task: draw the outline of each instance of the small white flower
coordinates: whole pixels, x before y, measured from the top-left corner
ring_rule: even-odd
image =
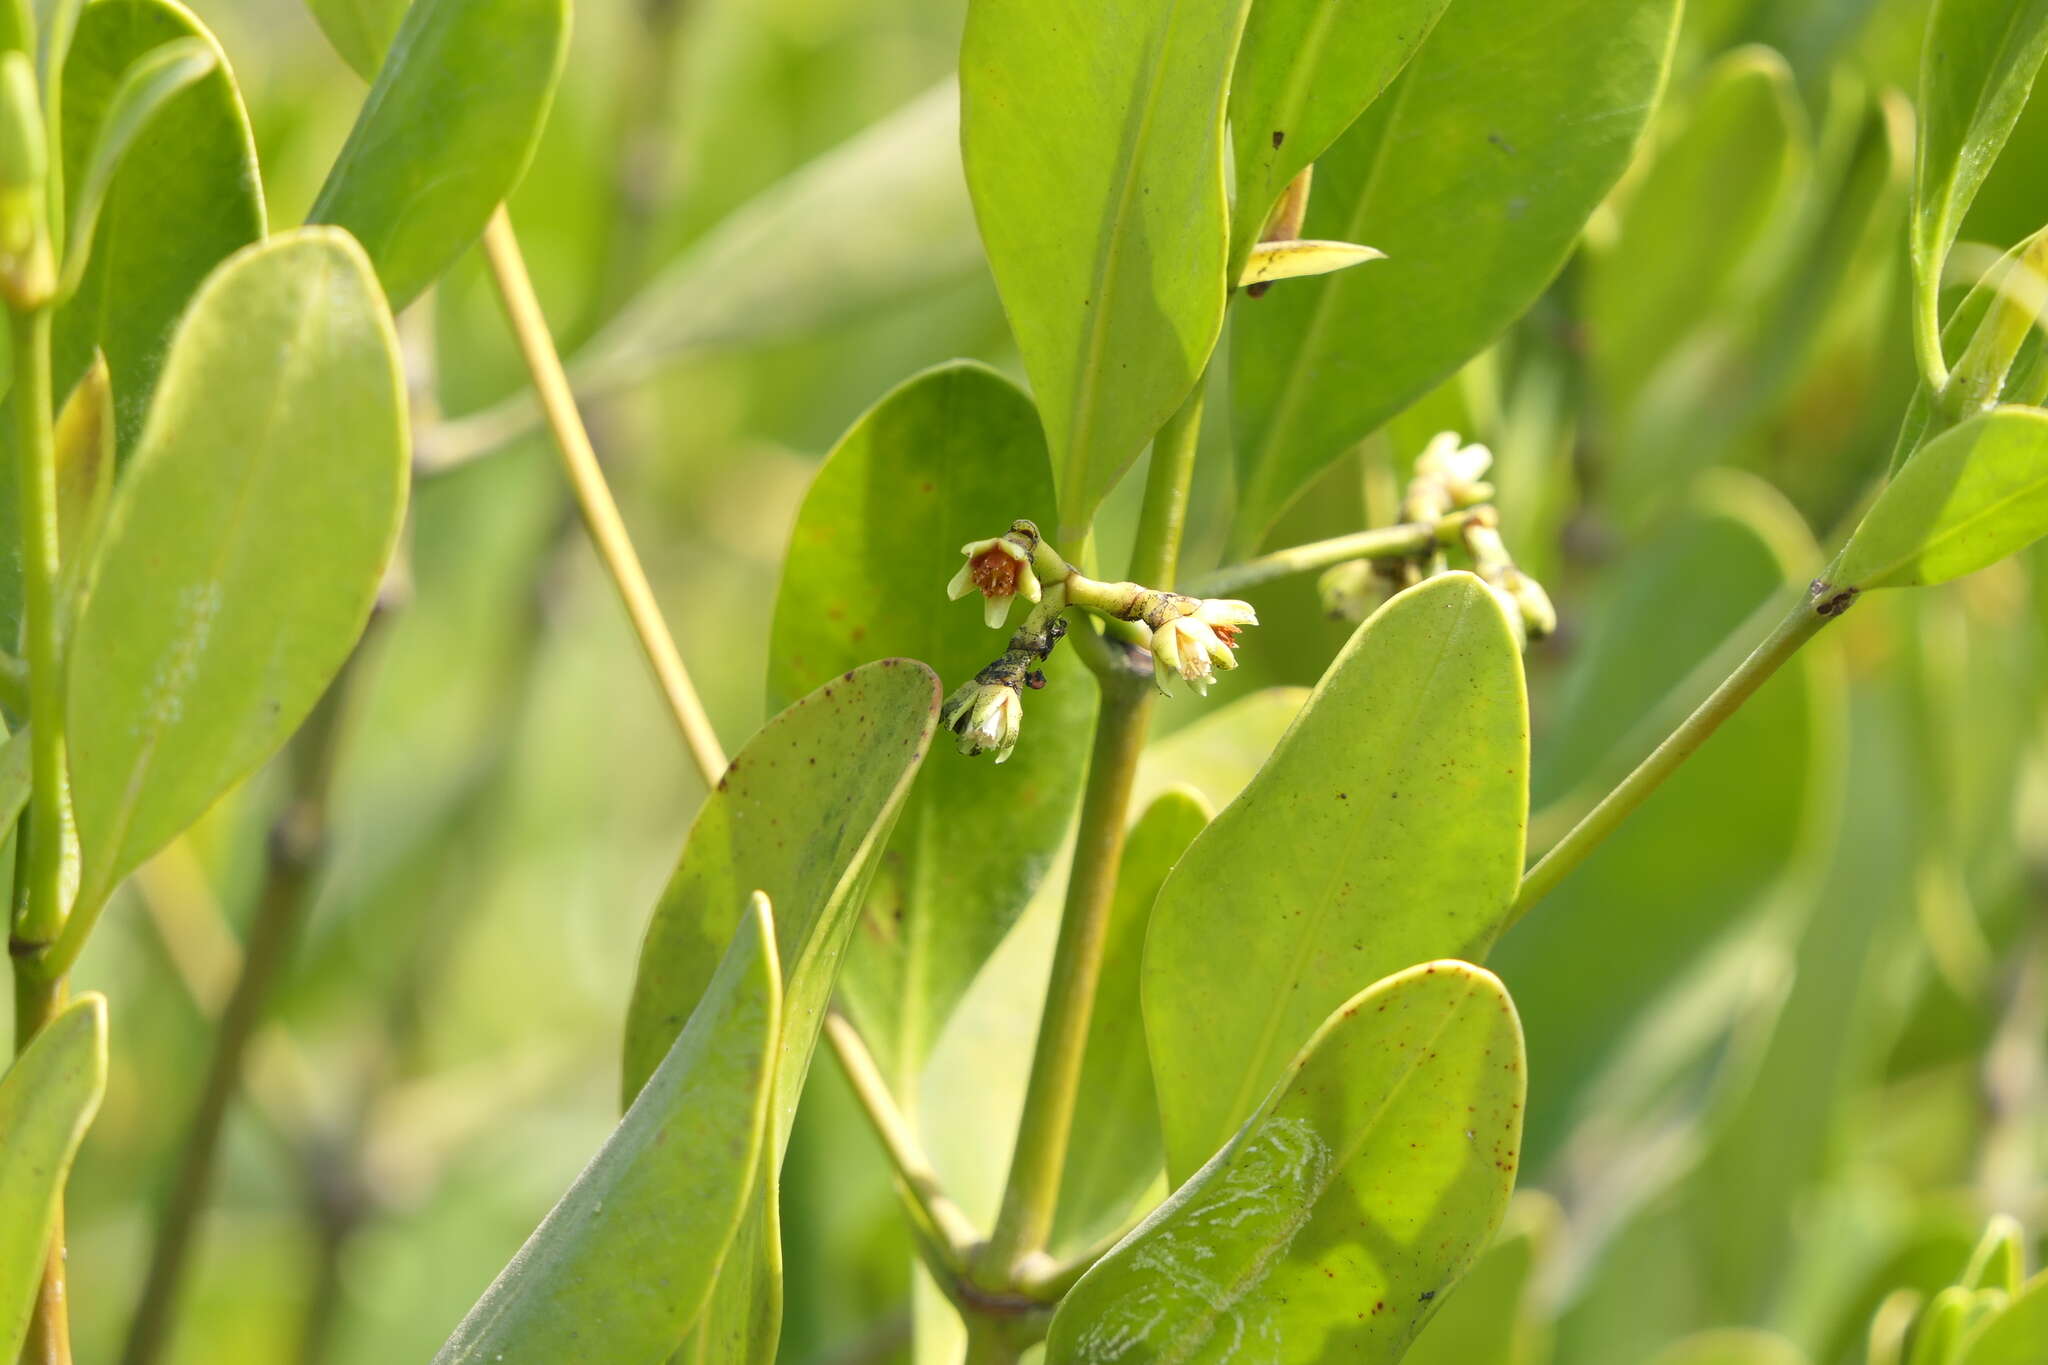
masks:
[[[941,723],[955,735],[960,752],[971,757],[993,750],[998,764],[1007,760],[1016,745],[1021,730],[1022,712],[1021,697],[1016,689],[1004,683],[987,683],[977,680],[964,685],[949,696],[941,711]]]
[[[1190,615],[1173,618],[1154,628],[1151,643],[1156,680],[1162,691],[1170,692],[1170,681],[1177,676],[1205,696],[1217,670],[1232,670],[1238,665],[1233,651],[1240,628],[1257,624],[1256,613],[1247,602],[1225,599],[1204,599]]]
[[[970,542],[961,548],[966,561],[947,586],[949,600],[957,600],[978,589],[984,595],[984,620],[991,629],[1004,627],[1013,601],[1020,596],[1033,605],[1041,601],[1042,589],[1032,566],[1032,551],[1013,534]]]
[[[1457,432],[1445,431],[1435,436],[1417,458],[1414,471],[1417,476],[1437,475],[1454,488],[1471,486],[1480,482],[1491,467],[1494,455],[1486,445],[1475,443],[1464,443]]]

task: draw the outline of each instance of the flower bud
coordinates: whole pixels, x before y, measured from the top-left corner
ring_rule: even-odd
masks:
[[[986,682],[978,678],[955,690],[941,707],[941,725],[955,735],[960,752],[971,757],[993,750],[998,764],[1006,761],[1018,741],[1022,717],[1021,697],[1017,689],[1005,682]]]

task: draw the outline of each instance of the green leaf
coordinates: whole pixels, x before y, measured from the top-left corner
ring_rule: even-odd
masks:
[[[2009,1295],[2021,1293],[2027,1255],[2027,1237],[2024,1229],[2011,1215],[2000,1213],[1991,1218],[1981,1239],[1973,1250],[1959,1283],[1968,1288],[1995,1288]]]
[[[410,302],[468,247],[523,176],[538,140],[566,52],[569,21],[566,0],[416,0],[404,17],[353,128],[313,207],[309,221],[342,225],[364,244],[395,310]]]
[[[1359,987],[1412,962],[1442,956],[1483,957],[1520,882],[1527,801],[1528,721],[1519,650],[1497,600],[1476,577],[1453,572],[1399,594],[1357,630],[1251,785],[1208,827],[1174,868],[1154,909],[1144,965],[1145,1014],[1172,1180],[1185,1180],[1249,1115],[1312,1028]]]
[[[32,1316],[65,1183],[75,1153],[100,1104],[107,1076],[105,998],[88,992],[50,1021],[0,1078],[0,1359],[13,1360],[20,1353]]]
[[[850,670],[775,715],[744,747],[701,809],[647,931],[626,1023],[623,1095],[635,1097],[704,993],[739,904],[758,888],[777,906],[778,957],[783,967],[784,1009],[768,1156],[702,1322],[679,1353],[682,1360],[772,1361],[779,1327],[781,1287],[777,1173],[822,1022],[863,897],[935,729],[940,692],[937,678],[922,664],[891,657]]]
[[[275,751],[309,711],[353,647],[367,619],[403,518],[408,465],[404,385],[391,320],[362,251],[342,232],[314,229],[289,234],[231,257],[203,286],[174,336],[155,402],[114,502],[68,657],[69,767],[83,860],[79,905],[97,906],[127,872],[162,846]]]
[[[1585,264],[1584,319],[1590,333],[1590,353],[1605,403],[1617,414],[1629,414],[1665,361],[1681,362],[1680,345],[1700,325],[1746,302],[1756,283],[1756,251],[1790,195],[1809,172],[1804,118],[1790,69],[1776,53],[1754,46],[1726,55],[1711,69],[1676,135],[1658,150],[1619,213],[1620,229],[1604,250],[1589,252]]]
[[[215,48],[206,40],[191,36],[165,43],[136,58],[122,75],[106,105],[73,209],[64,256],[60,296],[76,288],[82,279],[101,212],[118,170],[138,139],[173,98],[214,71],[218,61]]]
[[[1915,279],[1916,309],[1924,345],[1939,333],[1938,304],[1943,268],[1963,219],[2020,114],[2048,48],[2048,0],[1937,0],[1929,24],[1921,65],[1919,96],[1920,130],[1909,241]]]
[[[629,1101],[651,1075],[703,994],[749,893],[761,889],[776,908],[777,951],[784,970],[785,1021],[776,1094],[778,1159],[862,896],[933,733],[940,699],[938,681],[923,664],[886,658],[849,671],[776,715],[744,746],[700,811],[647,930],[625,1028],[623,1095]]]
[[[0,741],[0,827],[12,831],[15,822],[26,807],[32,790],[32,758],[28,727],[24,727]]]
[[[1058,480],[1060,535],[1081,537],[1100,502],[1193,388],[1219,335],[1225,302],[1228,232],[1223,159],[1224,106],[1234,57],[1251,0],[1090,0],[1049,8],[1038,0],[970,0],[961,58],[962,146],[966,174],[987,254],[1038,402]]]
[[[1164,1154],[1150,1064],[1142,1029],[1131,1027],[1140,1017],[1141,962],[1153,904],[1171,868],[1210,820],[1210,807],[1192,790],[1175,788],[1152,802],[1126,835],[1107,927],[1102,966],[1085,1049],[1073,1133],[1060,1183],[1060,1203],[1053,1236],[1054,1248],[1079,1250],[1114,1231],[1161,1176]]]
[[[1346,4],[1272,3],[1253,5],[1237,57],[1229,98],[1237,200],[1231,230],[1233,268],[1245,261],[1265,219],[1295,176],[1316,161],[1381,93],[1416,52],[1440,18],[1450,0],[1394,0],[1390,3]]]
[[[230,254],[264,237],[266,217],[253,137],[237,84],[217,43],[188,10],[170,0],[96,0],[81,13],[64,70],[62,115],[65,181],[73,201],[67,216],[77,222],[94,150],[119,118],[120,90],[134,63],[173,44],[202,43],[213,58],[211,70],[173,96],[139,129],[106,185],[88,262],[75,292],[56,315],[53,338],[53,379],[56,392],[67,392],[87,370],[96,349],[104,353],[112,373],[119,451],[130,454],[146,417],[173,328],[205,278]]]
[[[1587,0],[1563,10],[1514,0],[1456,0],[1394,87],[1318,160],[1305,236],[1364,242],[1386,252],[1388,260],[1320,282],[1281,289],[1242,308],[1234,326],[1233,384],[1241,497],[1234,543],[1248,554],[1282,510],[1330,463],[1466,361],[1532,302],[1565,261],[1584,223],[1625,169],[1662,84],[1675,28],[1676,0]]]
[[[1963,1337],[1955,1365],[2034,1365],[2041,1357],[2042,1343],[2048,1340],[2048,1271],[2035,1274],[2003,1310],[1983,1321]]]
[[[410,0],[307,0],[308,8],[320,29],[347,65],[366,80],[373,81],[407,11]]]
[[[1137,1230],[1089,1271],[1059,1306],[1047,1342],[1048,1365],[1114,1360],[1130,1365],[1258,1359],[1289,1363],[1333,1360],[1392,1365],[1499,1226],[1515,1181],[1525,1076],[1519,1023],[1504,988],[1484,969],[1446,960],[1412,967],[1355,995],[1318,1029],[1236,1136]]]
[[[2048,410],[2008,406],[1973,418],[1931,440],[1893,477],[1856,530],[1829,576],[1836,587],[1862,589],[1938,584],[1975,571],[2007,557],[2048,533]]]
[[[1537,1278],[1563,1232],[1561,1211],[1550,1197],[1525,1191],[1514,1200],[1500,1233],[1439,1307],[1402,1359],[1404,1365],[1529,1365],[1546,1358],[1538,1348],[1547,1331],[1548,1307],[1542,1303]]]
[[[956,363],[929,370],[899,386],[853,425],[817,473],[790,538],[770,643],[769,702],[775,708],[877,654],[920,658],[950,686],[967,681],[1002,651],[1009,636],[983,627],[978,600],[947,603],[943,588],[959,569],[963,543],[1002,533],[1018,516],[1049,520],[1054,494],[1044,443],[1031,402],[1008,381],[980,365]],[[889,1075],[906,1084],[967,984],[1022,911],[1062,843],[1086,759],[1096,688],[1069,648],[1051,658],[1046,688],[1028,694],[1023,740],[1004,766],[944,751],[926,764],[911,791],[865,906],[843,985],[850,1003]]]
[[[782,981],[769,902],[756,893],[692,1016],[606,1143],[434,1357],[444,1364],[589,1359],[658,1361],[701,1315],[767,1155],[772,1087],[782,1015]]]

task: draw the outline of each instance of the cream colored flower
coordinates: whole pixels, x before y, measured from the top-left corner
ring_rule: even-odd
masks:
[[[966,561],[947,586],[949,599],[957,600],[978,589],[984,596],[984,619],[991,629],[1005,626],[1012,602],[1020,596],[1033,605],[1041,600],[1042,590],[1032,564],[1032,550],[1013,534],[968,543],[961,548]]]
[[[1482,481],[1493,463],[1493,454],[1486,445],[1475,443],[1464,443],[1457,432],[1445,431],[1435,436],[1416,460],[1414,472],[1417,476],[1433,475],[1441,478],[1453,489],[1467,488]]]
[[[1170,619],[1153,629],[1151,644],[1156,680],[1162,691],[1170,692],[1173,677],[1187,682],[1198,694],[1205,696],[1217,670],[1232,670],[1238,665],[1233,651],[1241,628],[1258,624],[1255,611],[1247,602],[1225,599],[1205,599],[1191,614]]]

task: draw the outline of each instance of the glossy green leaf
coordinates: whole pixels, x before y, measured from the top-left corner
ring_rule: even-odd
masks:
[[[1122,1226],[1139,1200],[1161,1177],[1164,1155],[1149,1057],[1142,1029],[1132,1026],[1139,1019],[1143,950],[1152,907],[1171,868],[1209,821],[1210,809],[1196,792],[1175,788],[1153,801],[1127,833],[1106,932],[1101,972],[1085,1050],[1071,1142],[1060,1183],[1060,1204],[1053,1235],[1054,1248],[1081,1249]]]
[[[1519,1023],[1504,988],[1484,969],[1447,960],[1410,967],[1346,1001],[1308,1040],[1271,1092],[1226,1147],[1076,1285],[1055,1314],[1047,1345],[1047,1365],[1139,1365],[1256,1359],[1291,1363],[1343,1359],[1367,1365],[1393,1365],[1500,1224],[1515,1180],[1525,1079]]]
[[[0,1079],[0,1359],[14,1360],[21,1350],[31,1317],[66,1179],[78,1147],[99,1106],[106,1082],[106,1007],[102,996],[86,993],[50,1021]]]
[[[2048,531],[2048,410],[2010,407],[1975,417],[1931,440],[1890,480],[1830,572],[1836,586],[1869,589],[1935,584],[1972,573],[2023,549]]]
[[[756,893],[692,1016],[606,1143],[462,1322],[435,1358],[444,1365],[583,1359],[659,1361],[701,1315],[768,1151],[771,1096],[782,1017],[782,982],[770,905]]]
[[[1450,0],[1397,0],[1393,3],[1340,4],[1272,3],[1254,4],[1241,42],[1229,97],[1237,201],[1232,226],[1232,263],[1244,262],[1264,220],[1294,177],[1316,161],[1382,92],[1415,53],[1443,13]]]
[[[80,904],[97,905],[118,881],[273,753],[310,710],[360,636],[398,534],[406,499],[408,460],[404,385],[391,320],[363,252],[342,233],[312,228],[233,256],[203,286],[176,332],[150,416],[116,496],[69,654],[69,760],[83,862]]]
[[[81,282],[99,219],[116,174],[136,142],[171,100],[214,70],[218,60],[214,47],[206,40],[190,36],[165,43],[136,58],[124,72],[109,99],[73,207],[63,265],[61,291],[69,291]]]
[[[779,1201],[779,1175],[774,1158],[761,1162],[740,1225],[724,1258],[704,1311],[669,1359],[673,1365],[774,1365],[780,1340],[784,1301]]]
[[[2044,1342],[2048,1342],[2048,1272],[2040,1272],[2027,1282],[2003,1310],[1983,1321],[1963,1336],[1955,1365],[2033,1365],[2041,1359]]]
[[[626,1023],[622,1096],[630,1101],[654,1070],[706,989],[748,894],[761,889],[776,908],[777,951],[784,970],[785,1022],[777,1087],[776,1152],[783,1145],[862,896],[932,737],[940,698],[937,678],[922,664],[892,657],[851,670],[773,716],[742,750],[699,812],[647,930]]]
[[[534,152],[566,51],[569,21],[566,0],[418,0],[407,10],[353,128],[314,204],[309,220],[348,228],[367,249],[394,309],[401,308],[443,272],[478,237],[490,216],[519,183]]]
[[[971,0],[961,56],[962,146],[967,179],[987,254],[1043,418],[1059,487],[1059,524],[1071,537],[1085,533],[1096,507],[1202,375],[1220,330],[1225,301],[1228,230],[1223,157],[1224,105],[1248,0]]]
[[[373,80],[407,11],[411,0],[307,0],[308,8],[322,32],[347,64],[366,80]]]
[[[69,218],[77,222],[94,150],[117,119],[121,80],[137,60],[170,44],[201,42],[212,55],[212,70],[167,100],[137,132],[105,187],[88,261],[77,291],[55,316],[52,375],[57,393],[69,392],[100,349],[111,367],[120,451],[131,452],[148,410],[173,328],[204,279],[223,259],[265,235],[265,208],[249,119],[223,52],[194,16],[174,0],[96,0],[81,13],[64,70],[62,119]]]
[[[1938,332],[1937,312],[1943,267],[1963,219],[2020,114],[2048,48],[2048,0],[1936,0],[1922,57],[1919,97],[1920,126],[1910,244],[1921,325],[1926,333]]]
[[[1528,717],[1519,651],[1498,602],[1475,576],[1454,572],[1399,594],[1357,630],[1251,785],[1207,828],[1175,867],[1155,905],[1144,965],[1144,1012],[1172,1179],[1184,1180],[1245,1120],[1316,1025],[1365,981],[1377,980],[1408,963],[1441,956],[1481,957],[1491,945],[1520,881],[1528,787]]]
[[[1804,149],[1804,120],[1792,73],[1782,58],[1766,49],[1746,48],[1726,56],[1707,75],[1677,134],[1658,150],[1621,210],[1616,238],[1586,260],[1584,307],[1592,360],[1608,405],[1627,415],[1658,370],[1690,332],[1718,313],[1744,303],[1743,286],[1754,284],[1755,252],[1801,177],[1810,174]]]
[[[1676,0],[1591,0],[1562,11],[1517,0],[1455,0],[1394,87],[1318,160],[1304,236],[1370,243],[1389,259],[1324,281],[1282,288],[1241,308],[1234,326],[1233,377],[1240,495],[1235,545],[1248,553],[1283,509],[1331,462],[1465,362],[1533,301],[1566,260],[1585,222],[1625,169],[1662,84],[1675,28]]]
[[[985,629],[977,598],[948,603],[943,589],[960,568],[963,543],[999,534],[1021,515],[1049,524],[1054,494],[1043,438],[1030,401],[1007,380],[978,364],[954,363],[928,371],[897,388],[854,424],[821,467],[797,517],[782,575],[770,644],[769,699],[775,708],[866,659],[894,654],[924,660],[951,689],[1002,654],[1009,632]],[[923,766],[863,908],[844,983],[849,1002],[889,1075],[906,1084],[967,984],[1022,911],[1063,840],[1084,767],[1096,689],[1070,648],[1049,660],[1047,687],[1027,694],[1022,741],[1004,765],[943,751]]]
[[[12,828],[15,821],[26,807],[32,790],[32,758],[28,727],[24,727],[0,741],[0,827]]]

